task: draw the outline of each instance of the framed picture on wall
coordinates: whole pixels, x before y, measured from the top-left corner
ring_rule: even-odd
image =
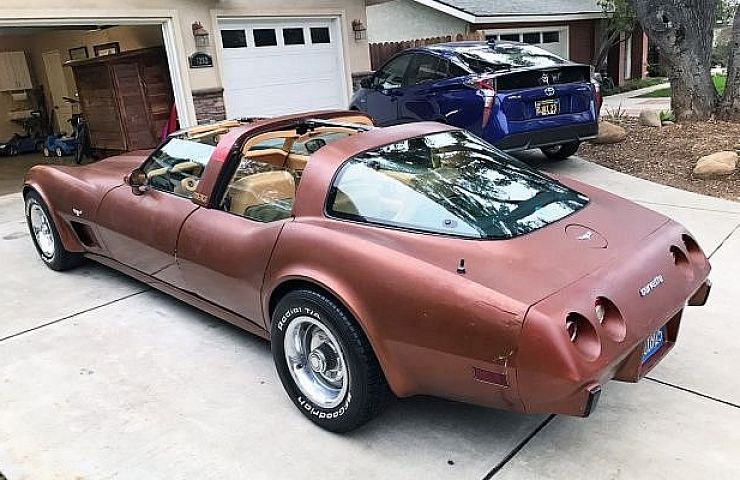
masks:
[[[82,47],[72,48],[68,50],[69,54],[69,58],[71,61],[78,60],[84,60],[89,58],[88,50],[86,46],[80,46]]]
[[[107,43],[93,46],[95,57],[99,57],[103,56],[116,54],[120,53],[120,46],[118,42],[110,42],[112,43]]]

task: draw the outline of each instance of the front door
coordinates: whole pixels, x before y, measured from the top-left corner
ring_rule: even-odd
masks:
[[[391,125],[397,123],[399,119],[399,97],[403,92],[404,78],[412,56],[408,54],[403,54],[392,59],[379,70],[372,78],[372,84],[366,95],[366,112],[372,116],[377,125]]]
[[[175,260],[178,235],[186,219],[200,208],[190,200],[216,146],[203,140],[192,140],[181,138],[172,138],[151,155],[142,167],[148,178],[149,189],[137,196],[128,185],[121,186],[108,193],[101,202],[97,215],[99,232],[102,242],[110,257],[137,270],[171,284],[181,287],[180,275]]]
[[[73,111],[71,104],[64,100],[64,96],[69,96],[69,92],[64,73],[61,54],[58,50],[43,53],[42,57],[47,80],[47,87],[49,91],[54,121],[54,127],[56,132],[64,132],[71,133],[71,124],[67,121],[71,118]]]
[[[200,209],[187,218],[182,228],[177,247],[177,258],[187,290],[266,328],[261,305],[262,282],[273,250],[284,225],[292,219],[292,210],[296,187],[295,176],[286,169],[253,161],[242,162],[230,181],[225,194],[217,209]]]

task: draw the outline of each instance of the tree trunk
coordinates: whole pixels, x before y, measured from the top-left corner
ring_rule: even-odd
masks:
[[[672,89],[672,108],[678,120],[703,120],[712,117],[717,100],[717,94],[710,74],[713,37],[716,9],[715,0],[628,0],[644,30],[657,49],[667,69]]]
[[[609,52],[613,46],[617,44],[620,36],[620,31],[612,30],[607,33],[600,36],[602,37],[598,52],[594,59],[594,68],[596,72],[600,72],[605,67]]]
[[[727,80],[725,91],[719,103],[717,110],[718,116],[725,119],[740,119],[740,5],[736,10],[733,22],[732,32],[731,49],[728,61]]]

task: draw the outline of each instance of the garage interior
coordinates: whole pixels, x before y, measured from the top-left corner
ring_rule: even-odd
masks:
[[[151,25],[128,25],[16,27],[0,28],[0,144],[7,144],[0,157],[0,195],[20,191],[24,174],[31,166],[39,164],[74,164],[74,155],[54,148],[57,142],[46,141],[50,135],[72,136],[72,117],[81,113],[88,126],[91,147],[97,156],[105,156],[122,151],[154,148],[161,141],[162,128],[173,114],[173,95],[161,24]],[[52,146],[48,158],[43,154],[44,145]]]

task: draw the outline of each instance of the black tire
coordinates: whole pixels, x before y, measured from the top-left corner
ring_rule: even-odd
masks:
[[[575,154],[579,148],[581,142],[577,141],[569,143],[547,147],[541,149],[543,153],[549,160],[554,161],[558,161],[563,160]]]
[[[73,252],[68,252],[64,248],[56,226],[47,206],[41,197],[34,191],[30,191],[25,198],[25,210],[27,222],[31,237],[38,254],[44,263],[53,270],[58,271],[68,270],[81,264],[84,258],[81,253]],[[53,239],[53,253],[45,254],[38,242],[32,223],[31,215],[32,209],[37,206],[42,210],[48,221],[51,235]]]
[[[87,156],[88,144],[88,132],[86,124],[82,124],[78,132],[77,137],[77,144],[75,152],[75,161],[77,165],[81,164],[85,156]]]
[[[337,433],[343,433],[356,429],[375,417],[381,412],[391,395],[379,364],[371,347],[363,332],[347,312],[332,299],[321,293],[308,289],[300,289],[288,293],[280,300],[272,316],[272,325],[271,329],[273,358],[281,381],[288,395],[299,410],[310,420],[322,428]],[[339,404],[332,408],[324,408],[311,399],[297,384],[291,373],[285,353],[285,337],[291,329],[290,325],[298,319],[307,319],[316,321],[328,330],[338,342],[346,365],[347,388],[343,398],[339,399]],[[307,362],[302,368],[311,369]]]

